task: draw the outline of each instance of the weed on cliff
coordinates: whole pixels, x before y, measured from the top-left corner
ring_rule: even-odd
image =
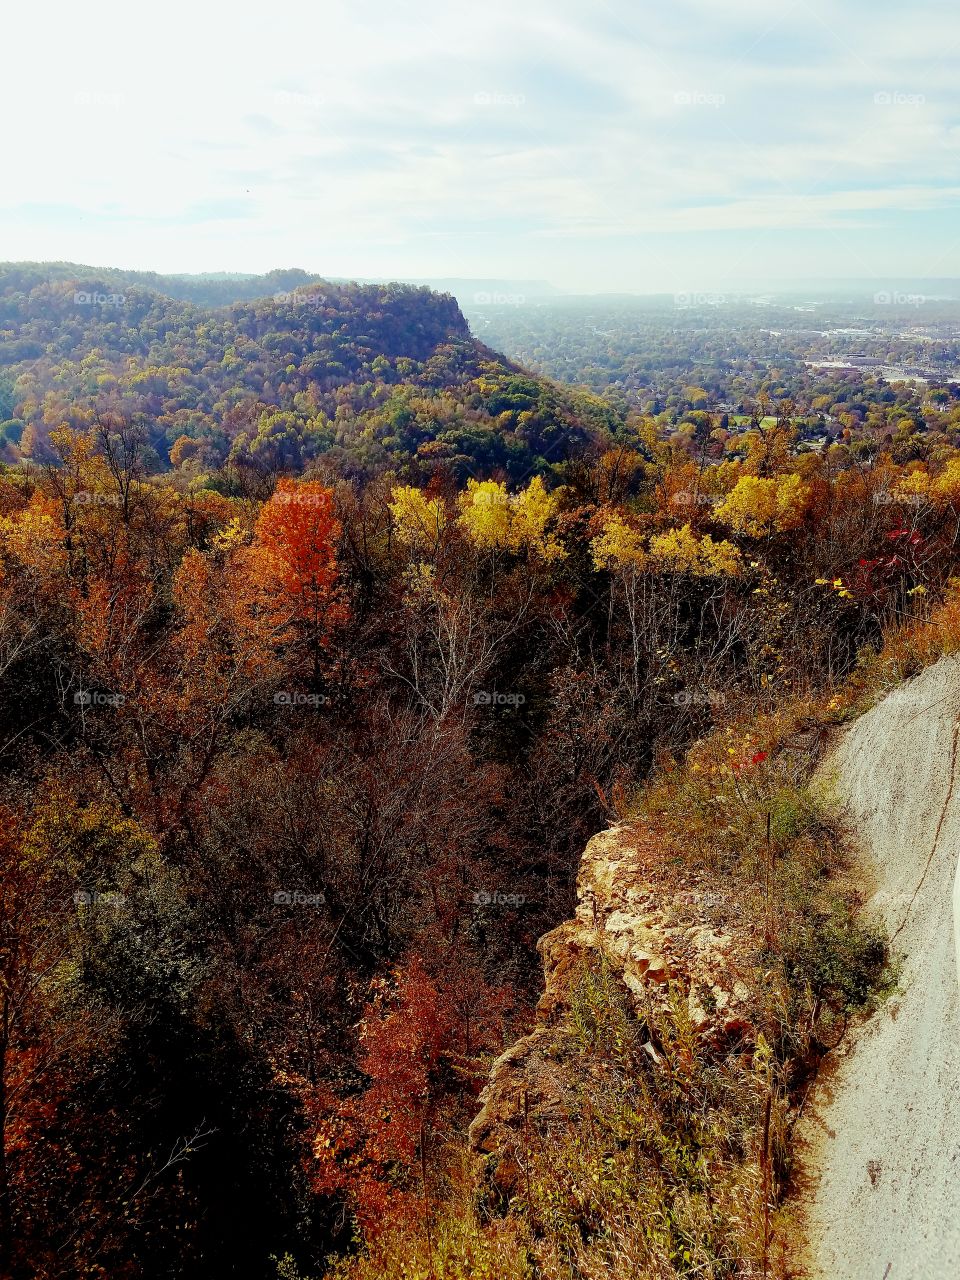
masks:
[[[528,1180],[518,1196],[531,1233],[531,1246],[540,1276],[594,1279],[611,1276],[664,1280],[680,1276],[730,1277],[741,1274],[743,1262],[762,1263],[763,1173],[760,1152],[767,1085],[762,1064],[702,1054],[682,994],[674,985],[666,1000],[638,1009],[602,955],[586,962],[571,994],[568,1034],[576,1041],[582,1075],[578,1090],[578,1115],[565,1131],[530,1135]]]
[[[771,1101],[768,1152],[771,1210],[789,1189],[793,1165],[792,1129],[811,1082],[826,1055],[839,1044],[852,1022],[870,1012],[895,986],[897,975],[883,928],[863,912],[863,893],[840,810],[824,787],[810,780],[815,757],[804,745],[811,736],[812,708],[785,708],[781,714],[755,720],[748,726],[728,726],[694,746],[683,763],[663,772],[641,797],[634,819],[638,829],[655,831],[660,847],[664,890],[693,876],[710,884],[723,926],[733,934],[737,977],[749,992],[753,1044],[763,1047]],[[806,732],[796,733],[798,718]]]

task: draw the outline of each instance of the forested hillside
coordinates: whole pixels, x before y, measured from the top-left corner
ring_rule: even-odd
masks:
[[[779,753],[783,735],[843,718],[886,642],[956,619],[960,456],[944,437],[863,458],[845,444],[803,452],[789,412],[754,415],[734,442],[707,429],[680,435],[529,375],[472,340],[453,299],[406,287],[310,286],[296,294],[205,310],[105,275],[99,282],[13,267],[2,278],[5,445],[0,492],[0,1274],[16,1277],[311,1276],[567,1278],[574,1253],[598,1275],[623,1245],[655,1276],[735,1275],[760,1255],[756,1225],[789,1187],[789,1115],[828,1043],[879,986],[885,947],[857,921],[857,892],[838,874],[840,837],[813,812]],[[609,822],[646,814],[646,855],[664,878],[703,872],[718,919],[737,919],[750,940],[751,1034],[706,1041],[666,1022],[651,1055],[594,973],[576,1034],[605,1088],[629,1075],[630,1126],[600,1115],[585,1164],[575,1124],[511,1195],[482,1184],[466,1139],[492,1059],[530,1027],[541,986],[537,939],[571,915],[582,848]],[[758,1096],[777,1127],[778,1159],[756,1154]],[[556,1169],[609,1170],[618,1161],[616,1184],[551,1183]],[[919,660],[910,646],[892,652],[900,670]],[[76,301],[76,294],[112,292],[124,301]]]
[[[299,470],[324,454],[346,469],[377,471],[392,468],[420,480],[442,471],[459,478],[497,468],[518,477],[579,454],[613,417],[603,405],[535,380],[473,339],[453,297],[403,285],[374,286],[305,284],[305,272],[275,272],[254,282],[268,296],[213,309],[184,299],[234,293],[238,285],[124,273],[15,264],[0,268],[0,443],[6,460],[51,461],[50,430],[60,425],[88,428],[106,413],[136,425],[144,436],[144,464],[154,471],[176,468],[189,479],[228,467],[259,478],[280,469]]]

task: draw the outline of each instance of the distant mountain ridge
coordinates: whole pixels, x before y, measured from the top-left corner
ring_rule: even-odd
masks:
[[[0,265],[0,461],[51,460],[49,432],[58,425],[86,426],[106,414],[137,424],[147,441],[151,469],[187,464],[194,478],[213,474],[229,463],[254,466],[259,473],[302,470],[325,454],[350,471],[398,470],[421,480],[443,469],[462,482],[468,475],[497,473],[518,479],[579,455],[611,425],[609,410],[598,403],[575,406],[576,396],[525,372],[475,339],[454,296],[407,283],[361,284],[322,280],[296,268],[236,279],[179,277],[57,263]]]
[[[89,281],[111,286],[109,290],[138,287],[202,306],[223,306],[270,296],[275,293],[322,282],[326,278],[297,268],[276,269],[261,275],[218,273],[187,274],[181,273],[162,274],[154,272],[99,267],[68,262],[0,262],[0,281],[6,287],[17,284],[26,291],[48,281]]]
[[[405,284],[455,296],[461,306],[482,305],[504,299],[545,299],[560,296],[555,286],[541,280],[514,280],[503,278],[349,277],[311,273],[299,268],[277,268],[262,274],[238,272],[165,273],[117,268],[104,268],[69,262],[25,262],[0,262],[0,277],[6,280],[19,277],[23,286],[31,288],[42,281],[59,279],[90,280],[117,286],[140,287],[203,306],[226,306],[235,302],[248,301],[321,283],[370,285]]]

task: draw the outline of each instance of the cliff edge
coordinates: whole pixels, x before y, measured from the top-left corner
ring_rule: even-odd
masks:
[[[668,983],[680,984],[694,1033],[717,1042],[750,1042],[753,1018],[748,989],[738,976],[739,938],[725,923],[722,897],[695,873],[665,885],[658,876],[659,855],[641,827],[616,826],[598,834],[588,843],[579,868],[576,915],[544,936],[538,944],[544,963],[546,985],[537,1010],[537,1027],[498,1058],[480,1100],[482,1108],[470,1127],[471,1148],[492,1157],[495,1181],[507,1190],[515,1184],[522,1128],[532,1117],[541,1129],[576,1118],[576,1104],[564,1066],[570,1043],[557,1030],[568,1007],[572,984],[589,954],[602,955],[639,1006],[667,998]]]
[[[804,1129],[812,1186],[808,1215],[812,1275],[828,1280],[946,1280],[960,1275],[960,987],[958,977],[960,794],[956,773],[960,724],[960,661],[948,656],[888,696],[846,730],[821,767],[821,777],[837,790],[847,810],[854,834],[875,877],[876,890],[867,906],[882,916],[902,962],[900,989],[850,1040],[829,1079],[816,1090],[814,1110]]]

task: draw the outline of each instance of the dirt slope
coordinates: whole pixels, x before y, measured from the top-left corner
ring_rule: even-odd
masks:
[[[960,662],[947,657],[889,696],[849,728],[822,768],[822,778],[833,781],[875,870],[877,891],[871,905],[883,914],[904,958],[902,990],[855,1036],[828,1085],[823,1086],[806,1134],[814,1186],[809,1209],[812,1275],[831,1280],[956,1280],[960,1275],[960,903],[960,780],[957,776],[960,727]]]

